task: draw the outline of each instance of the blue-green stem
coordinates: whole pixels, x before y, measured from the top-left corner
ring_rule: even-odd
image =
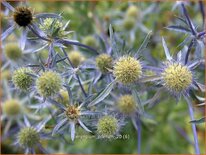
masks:
[[[138,118],[137,123],[137,153],[140,154],[141,152],[141,123],[140,118]]]
[[[196,128],[196,124],[192,123],[192,128],[194,141],[194,145],[196,154],[200,154],[199,146],[198,141],[197,131]],[[187,101],[189,113],[190,115],[190,119],[193,120],[194,120],[194,113],[192,105],[191,99],[189,99],[189,98],[185,96],[186,101]]]

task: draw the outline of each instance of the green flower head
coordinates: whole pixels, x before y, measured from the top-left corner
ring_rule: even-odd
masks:
[[[130,17],[137,18],[139,14],[139,9],[134,5],[130,5],[132,6],[128,7],[126,14],[129,18]]]
[[[24,147],[29,147],[29,148],[33,147],[37,144],[39,143],[40,139],[39,133],[32,127],[24,127],[26,128],[22,128],[18,134],[18,138],[19,144],[23,146]]]
[[[85,59],[85,57],[78,51],[72,51],[70,52],[69,52],[68,56],[71,62],[75,68],[79,66]]]
[[[123,22],[123,26],[125,30],[130,30],[134,28],[136,21],[134,18],[128,17],[126,18],[125,18]]]
[[[12,99],[10,99],[6,101],[4,102],[6,103],[2,104],[2,108],[3,112],[4,113],[9,116],[18,116],[16,115],[20,114],[21,110],[20,105],[18,100]]]
[[[64,30],[62,29],[63,25],[64,24],[60,21],[53,18],[46,18],[45,20],[44,18],[42,25],[41,23],[39,27],[41,27],[39,28],[46,32],[50,35],[53,36],[54,34],[60,36],[64,34]]]
[[[139,61],[134,58],[130,56],[122,56],[124,57],[120,57],[119,60],[117,60],[114,66],[114,68],[113,73],[116,78],[117,81],[125,85],[130,84],[138,80],[142,73],[142,67]]]
[[[83,42],[82,40],[83,44],[84,44],[88,46],[96,48],[97,47],[97,43],[96,39],[92,36],[86,36],[85,38],[84,36]]]
[[[117,103],[117,106],[120,112],[124,114],[133,114],[136,110],[137,107],[134,99],[132,95],[124,95],[120,97]]]
[[[179,63],[173,63],[175,64],[170,64],[164,71],[162,74],[163,80],[166,87],[171,90],[176,92],[180,92],[185,90],[191,85],[192,81],[192,74],[190,70],[185,66]]]
[[[5,46],[5,56],[9,59],[13,61],[16,61],[22,57],[22,51],[17,43],[7,43]]]
[[[109,68],[110,69],[111,69],[113,64],[112,63],[112,58],[107,54],[103,54],[99,55],[96,59],[96,65],[102,73],[107,73]]]
[[[33,81],[32,77],[26,73],[35,73],[29,68],[22,67],[24,68],[20,68],[14,71],[12,78],[12,80],[16,88],[18,88],[24,91],[28,90],[32,85]]]
[[[111,138],[117,133],[118,129],[118,121],[115,117],[111,116],[102,116],[104,117],[100,118],[97,124],[97,130],[98,136],[102,137],[103,138]]]
[[[58,102],[64,105],[68,105],[69,103],[69,96],[67,91],[63,89],[62,88],[59,92],[60,95],[62,95],[58,97],[57,100]]]
[[[59,92],[62,87],[62,80],[59,74],[55,72],[51,71],[45,71],[47,72],[43,72],[41,76],[36,80],[36,84],[38,93],[44,97],[49,97],[54,95]]]

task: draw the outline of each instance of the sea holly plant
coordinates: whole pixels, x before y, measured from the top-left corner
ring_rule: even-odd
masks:
[[[38,9],[32,6],[33,2],[22,2],[16,4],[2,1],[3,8],[2,17],[6,17],[3,22],[1,39],[2,43],[2,56],[1,81],[3,90],[0,94],[2,98],[2,115],[1,119],[2,129],[1,142],[10,148],[10,144],[16,146],[13,150],[17,153],[33,154],[38,153],[79,153],[83,151],[87,153],[99,153],[103,151],[107,153],[117,153],[109,149],[118,145],[118,153],[125,153],[124,148],[119,146],[120,143],[134,148],[130,149],[126,148],[127,153],[167,153],[162,147],[169,149],[174,142],[182,140],[184,154],[189,146],[193,144],[196,155],[202,153],[201,123],[205,123],[203,112],[205,99],[202,95],[205,91],[204,78],[204,67],[205,29],[194,21],[195,16],[186,9],[192,8],[190,2],[167,3],[159,2],[148,3],[122,2],[118,5],[112,2],[91,3],[60,3],[52,9],[60,7],[62,4],[66,5],[56,13],[39,13]],[[180,14],[177,19],[167,25],[154,27],[153,25],[162,25],[161,20],[156,13],[162,13],[161,7],[174,7],[172,14]],[[199,2],[195,10],[200,7],[200,16],[204,23],[204,12],[203,3]],[[171,32],[167,30],[179,32],[185,35],[184,41],[180,40],[175,33],[170,36]],[[178,137],[170,127],[171,122],[175,122],[175,129],[184,139]],[[171,102],[176,102],[177,110],[180,105],[185,108],[176,113]],[[112,17],[100,8],[111,9]],[[180,149],[172,148],[172,153],[182,153]],[[190,133],[186,120],[193,127]],[[112,146],[102,150],[97,147],[105,148],[106,143]],[[173,114],[178,118],[177,123],[173,120]],[[80,147],[88,147],[89,149],[82,149]],[[95,9],[88,12],[88,8]],[[188,107],[189,115],[187,113],[186,107]],[[166,106],[160,105],[167,102]],[[119,8],[116,14],[115,8]],[[165,132],[168,136],[162,136]],[[7,149],[3,149],[4,154]],[[87,29],[88,25],[92,28]]]

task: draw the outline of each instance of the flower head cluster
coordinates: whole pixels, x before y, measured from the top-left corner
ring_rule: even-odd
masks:
[[[85,59],[85,57],[78,51],[72,51],[68,53],[68,56],[71,62],[76,69]]]
[[[22,51],[17,43],[7,43],[4,50],[5,50],[5,56],[9,59],[15,61],[16,61],[22,57]]]
[[[107,115],[99,119],[97,126],[97,130],[98,136],[100,136],[102,138],[111,138],[117,133],[118,129],[118,121],[115,117]]]
[[[18,134],[18,136],[19,144],[24,147],[28,147],[30,148],[34,146],[40,142],[40,138],[39,134],[35,128],[31,127],[24,127],[26,128],[22,128]]]
[[[44,97],[49,97],[54,95],[59,92],[62,86],[62,80],[60,76],[57,72],[49,71],[45,71],[47,72],[43,72],[40,77],[36,80],[36,84],[38,93]]]
[[[20,114],[21,110],[21,107],[18,100],[12,99],[8,100],[7,99],[3,105],[2,103],[2,107],[3,113],[4,113],[9,116],[18,116],[16,115]]]
[[[32,85],[33,84],[33,80],[31,76],[27,74],[31,73],[30,74],[34,72],[31,69],[23,67],[24,68],[20,68],[14,71],[12,78],[12,80],[15,86],[16,87],[24,91],[28,90]]]
[[[120,97],[117,102],[117,107],[120,112],[124,114],[133,114],[136,110],[137,106],[135,101],[132,95],[124,95]]]
[[[107,54],[100,54],[96,59],[96,64],[99,70],[103,73],[107,73],[108,71],[108,69],[112,69],[113,64],[112,63],[112,58]]]
[[[33,16],[31,10],[29,8],[22,6],[18,7],[17,7],[14,12],[13,15],[14,21],[20,26],[25,27],[29,25],[29,23],[30,25],[33,19]]]
[[[117,81],[121,83],[127,85],[125,84],[130,84],[134,82],[139,79],[142,73],[142,67],[138,59],[137,61],[134,57],[128,56],[122,56],[124,57],[120,57],[115,63],[113,73]]]
[[[173,64],[169,64],[167,68],[165,68],[164,72],[162,74],[163,79],[166,87],[171,90],[173,91],[180,92],[187,89],[192,83],[193,78],[192,75],[191,71],[187,68],[189,67],[183,65],[179,63],[171,63]]]

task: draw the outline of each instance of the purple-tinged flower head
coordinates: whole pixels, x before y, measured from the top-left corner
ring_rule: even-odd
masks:
[[[57,125],[54,128],[52,134],[53,136],[55,133],[59,133],[61,129],[62,128],[66,129],[68,126],[70,130],[71,140],[74,141],[76,132],[76,125],[79,124],[84,130],[88,132],[92,132],[83,122],[83,118],[86,118],[87,116],[94,115],[94,112],[92,112],[88,110],[85,109],[84,106],[86,102],[84,102],[79,105],[75,102],[71,100],[67,105],[61,105],[56,101],[52,99],[47,100],[53,104],[58,105],[61,111],[61,113],[60,113]]]
[[[29,30],[34,33],[37,37],[44,40],[48,40],[46,36],[43,31],[41,31],[35,23],[35,22],[37,19],[46,18],[61,18],[61,16],[51,13],[46,13],[34,14],[32,10],[26,6],[18,6],[15,8],[5,1],[3,1],[2,4],[12,12],[12,18],[7,18],[11,20],[11,24],[8,29],[3,32],[1,38],[2,41],[6,39],[14,30],[18,28],[19,27],[24,29],[20,38],[20,46],[22,50],[25,48],[27,39],[27,33],[28,35]]]
[[[13,19],[21,28],[21,26],[24,27],[28,26],[30,23],[31,25],[31,23],[33,19],[33,15],[31,9],[23,6],[17,6],[19,7],[15,8],[15,10],[13,14]]]

